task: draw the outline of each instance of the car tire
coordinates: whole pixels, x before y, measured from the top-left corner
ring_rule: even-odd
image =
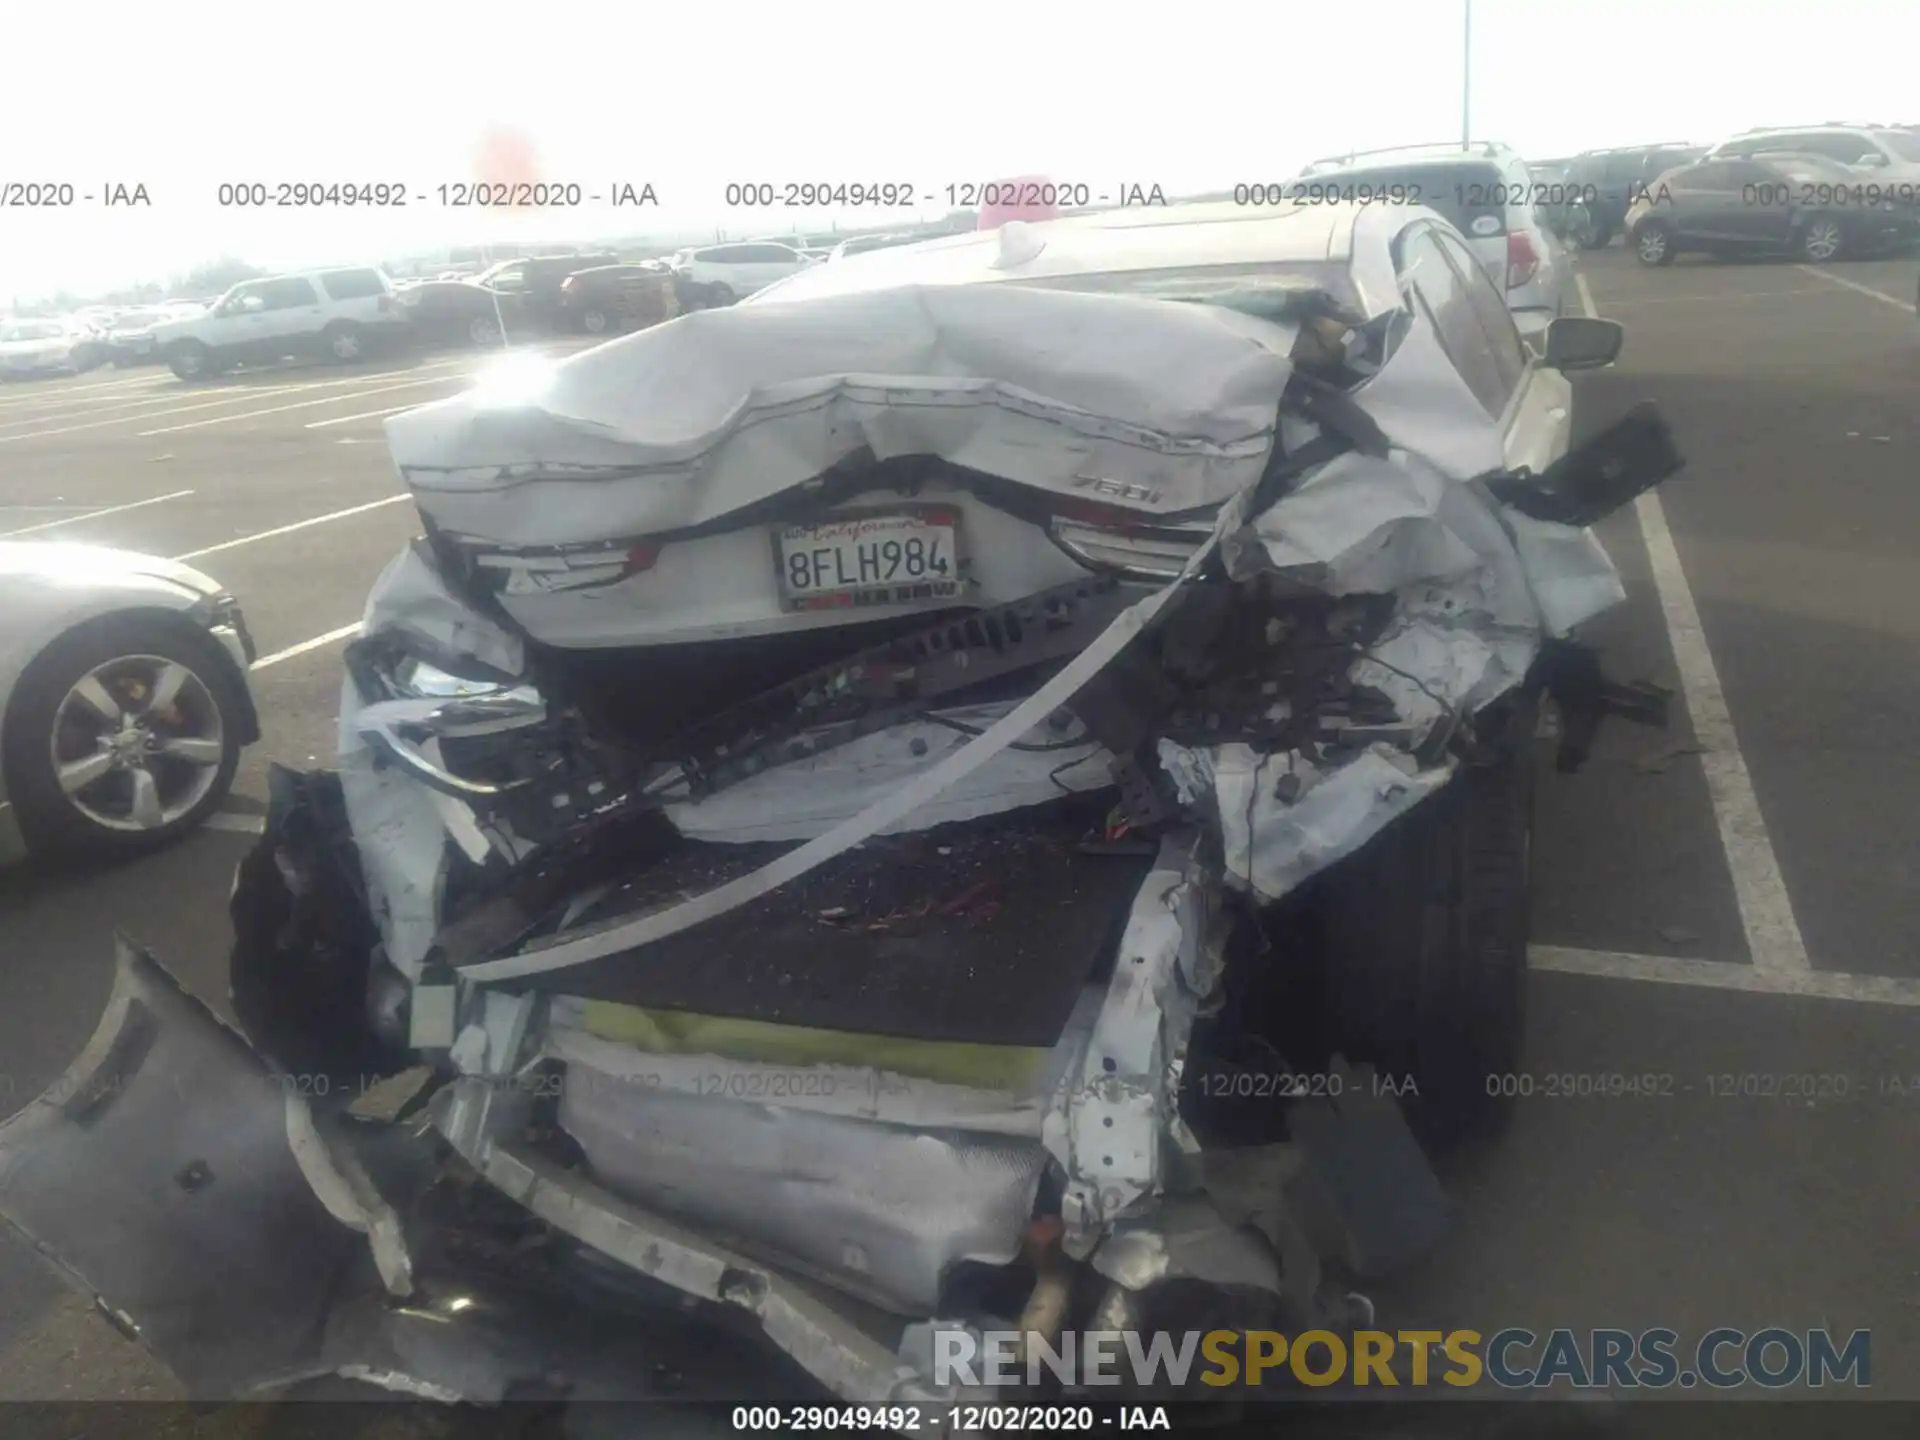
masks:
[[[467,329],[467,339],[476,346],[493,346],[502,343],[503,332],[497,319],[489,315],[475,315],[469,322]]]
[[[208,378],[219,372],[211,349],[199,340],[184,340],[169,346],[165,355],[167,363],[177,378],[190,381]]]
[[[596,306],[589,306],[581,312],[579,318],[580,328],[586,333],[596,335],[605,334],[614,328],[611,315],[603,308]]]
[[[732,305],[736,298],[734,291],[726,283],[715,282],[707,286],[705,292],[705,303],[710,308],[719,308]]]
[[[200,823],[225,802],[253,714],[243,674],[217,642],[184,618],[150,613],[122,613],[90,621],[61,636],[39,653],[19,679],[0,731],[0,754],[17,817],[30,849],[43,854],[126,854],[152,849]],[[154,711],[150,699],[164,677],[173,690],[165,706]],[[102,705],[114,706],[120,722],[110,721]]]
[[[335,363],[354,364],[365,360],[368,350],[367,336],[363,328],[350,322],[334,322],[321,331],[320,341],[323,353]]]
[[[1843,222],[1839,218],[1827,215],[1816,215],[1806,223],[1799,235],[1796,248],[1804,261],[1815,264],[1827,264],[1844,257],[1848,249]]]
[[[1633,231],[1632,242],[1637,259],[1643,264],[1656,267],[1670,265],[1677,255],[1677,236],[1670,226],[1660,220],[1646,220]]]
[[[1604,220],[1585,208],[1577,209],[1571,229],[1570,240],[1581,251],[1596,251],[1606,248],[1613,238],[1613,228]]]
[[[1507,736],[1496,761],[1463,766],[1458,776],[1329,873],[1318,893],[1313,932],[1324,965],[1322,985],[1329,1042],[1352,1061],[1370,1062],[1400,1090],[1402,1108],[1417,1137],[1434,1148],[1496,1133],[1508,1116],[1511,1077],[1520,1063],[1525,1013],[1534,727],[1539,713],[1536,701],[1515,697],[1499,717]]]

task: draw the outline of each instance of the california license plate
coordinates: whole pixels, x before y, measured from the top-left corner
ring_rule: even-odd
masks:
[[[898,604],[957,597],[961,592],[957,513],[946,509],[929,509],[911,513],[869,514],[785,527],[776,533],[776,557],[783,600],[789,610],[810,610]]]

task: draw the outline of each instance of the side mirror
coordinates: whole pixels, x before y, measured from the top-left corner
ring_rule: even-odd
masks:
[[[1624,329],[1619,323],[1603,319],[1576,316],[1555,318],[1547,327],[1544,363],[1546,367],[1564,372],[1602,368],[1613,363],[1623,347]]]

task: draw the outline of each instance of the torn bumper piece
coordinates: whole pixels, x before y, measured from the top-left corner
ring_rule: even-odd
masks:
[[[574,1263],[531,1275],[522,1267],[477,1259],[447,1239],[458,1227],[421,1200],[431,1182],[410,1160],[418,1135],[405,1128],[360,1127],[343,1139],[338,1114],[315,1114],[292,1077],[275,1074],[239,1034],[176,983],[149,954],[121,941],[112,995],[98,1031],[69,1072],[0,1128],[0,1216],[124,1332],[150,1349],[198,1400],[269,1394],[305,1380],[337,1375],[424,1399],[486,1403],[537,1396],[582,1400],[633,1400],[699,1392],[711,1397],[808,1393],[768,1375],[765,1355],[714,1326],[691,1335],[684,1309]],[[467,1079],[435,1096],[434,1123],[482,1177],[545,1222],[633,1272],[751,1317],[772,1341],[843,1398],[933,1398],[886,1342],[864,1331],[815,1288],[658,1217],[535,1155],[492,1137],[506,1106],[525,1096]],[[406,1216],[399,1270],[379,1263],[381,1222],[351,1200],[370,1169]]]

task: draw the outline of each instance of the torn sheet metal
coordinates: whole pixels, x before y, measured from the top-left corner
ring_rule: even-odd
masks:
[[[1379,372],[1357,391],[1354,397],[1396,448],[1417,452],[1449,478],[1463,482],[1505,466],[1501,434],[1445,352],[1431,323],[1423,315],[1405,330],[1398,347]]]
[[[544,393],[530,403],[502,405],[482,389],[387,420],[388,447],[423,511],[446,531],[519,546],[610,541],[697,525],[804,484],[863,448],[879,458],[922,454],[1028,486],[1069,491],[1085,476],[1144,488],[1147,509],[1170,513],[1218,503],[1259,478],[1273,444],[1280,395],[1290,374],[1295,329],[1217,307],[1031,288],[908,286],[793,305],[743,306],[697,312],[582,353],[554,367]]]
[[[308,1364],[325,1314],[348,1273],[366,1261],[368,1239],[336,1220],[310,1186],[290,1144],[287,1092],[245,1041],[138,948],[118,939],[113,990],[98,1029],[74,1064],[48,1091],[0,1125],[0,1215],[126,1332],[146,1345],[198,1399],[221,1399]]]
[[[1321,767],[1299,752],[1265,756],[1240,743],[1188,751],[1163,740],[1161,759],[1187,794],[1210,797],[1219,810],[1222,868],[1227,883],[1269,902],[1283,897],[1311,876],[1362,847],[1390,823],[1453,778],[1454,766],[1444,763],[1421,769],[1405,751],[1378,743],[1340,766]]]
[[[402,550],[378,577],[369,594],[363,614],[363,635],[400,634],[425,658],[438,658],[470,668],[474,661],[504,675],[519,676],[525,672],[526,654],[522,640],[478,613],[455,595],[427,556],[421,542],[415,541]]]
[[[1199,855],[1200,835],[1191,829],[1165,838],[1153,869],[1138,891],[1119,944],[1113,975],[1087,1045],[1058,1088],[1042,1128],[1044,1142],[1066,1175],[1061,1205],[1066,1252],[1082,1258],[1091,1252],[1107,1224],[1152,1205],[1165,1181],[1169,1139],[1185,1130],[1176,1109],[1178,1078],[1195,1018],[1217,989],[1222,959],[1217,894],[1208,884]]]
[[[500,1088],[465,1078],[440,1091],[433,1103],[436,1127],[483,1178],[545,1222],[644,1275],[694,1296],[737,1308],[754,1316],[770,1339],[838,1397],[864,1403],[947,1398],[893,1352],[807,1286],[771,1266],[630,1201],[514,1143],[514,1126],[487,1120]]]
[[[701,800],[666,806],[666,814],[680,834],[696,840],[735,842],[811,839],[865,809],[893,790],[916,781],[964,747],[970,737],[1000,721],[1018,702],[958,707],[938,712],[941,720],[900,724],[827,752],[782,765]],[[1007,748],[988,764],[877,833],[898,834],[1056,801],[1063,793],[1097,790],[1111,786],[1110,755],[1096,743],[1066,749],[1052,725],[1043,722],[1015,742],[1049,749]]]
[[[410,980],[417,980],[441,926],[451,833],[445,797],[386,765],[370,743],[361,736],[355,723],[363,706],[352,678],[342,685],[339,743],[339,774],[343,800],[360,857],[371,911],[379,923],[390,964]]]
[[[706,1087],[693,1094],[639,1083],[573,1063],[557,1111],[560,1125],[579,1142],[597,1179],[618,1194],[762,1247],[883,1308],[920,1315],[937,1305],[945,1275],[963,1260],[1001,1266],[1017,1259],[1047,1157],[1038,1143],[1007,1137],[944,1135],[716,1096]]]
[[[1626,601],[1625,585],[1598,537],[1589,529],[1553,523],[1507,509],[1502,512],[1539,607],[1543,627],[1552,638],[1566,638],[1576,626]]]

